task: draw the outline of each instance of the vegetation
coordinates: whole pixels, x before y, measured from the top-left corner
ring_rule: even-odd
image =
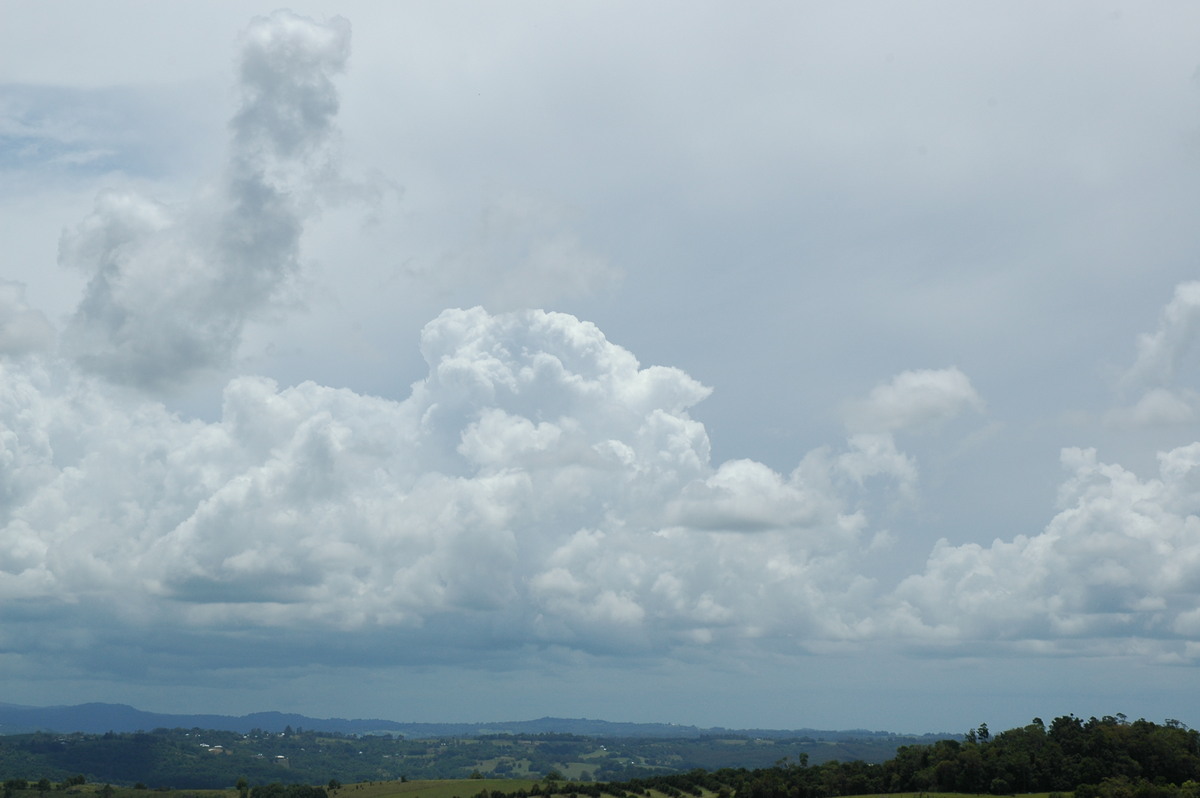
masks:
[[[600,738],[564,734],[510,735],[422,740],[401,739],[389,734],[362,736],[288,729],[281,733],[253,730],[248,733],[194,729],[157,729],[152,732],[60,735],[44,733],[0,736],[0,777],[46,778],[56,783],[80,773],[89,781],[128,786],[139,782],[153,787],[227,788],[241,778],[249,785],[279,783],[322,784],[333,790],[331,780],[341,784],[467,778],[474,773],[483,778],[580,781],[620,781],[653,774],[728,767],[766,768],[782,757],[806,754],[818,762],[833,758],[884,761],[903,743],[919,739],[887,736],[832,741],[811,738],[757,739],[736,736],[686,739]],[[238,798],[254,798],[241,792]]]
[[[820,798],[866,794],[935,793],[995,794],[1044,793],[1051,798],[1073,792],[1075,798],[1200,798],[1200,733],[1170,719],[1163,726],[1142,720],[1129,723],[1122,715],[1084,721],[1071,715],[1058,718],[1048,727],[1038,718],[1029,725],[992,736],[985,724],[969,732],[960,740],[943,740],[931,745],[901,747],[894,758],[882,763],[832,761],[810,766],[804,755],[794,762],[780,761],[770,768],[746,769],[697,770],[684,774],[667,774],[602,785],[555,785],[551,793],[624,798],[647,795],[649,789],[672,798],[713,795],[741,798]],[[493,792],[488,798],[526,798],[519,791],[502,797]]]
[[[746,769],[695,770],[682,774],[663,774],[606,784],[560,784],[499,794],[495,790],[482,798],[522,798],[557,795],[624,798],[657,794],[672,798],[815,798],[875,794],[1041,794],[1054,798],[1073,793],[1075,798],[1200,798],[1200,734],[1171,719],[1160,725],[1143,720],[1130,722],[1122,715],[1084,720],[1071,716],[1056,718],[1048,728],[1039,718],[1027,726],[992,735],[985,724],[968,732],[961,740],[942,740],[933,744],[901,747],[893,758],[881,763],[831,761],[811,766],[803,754],[794,763],[783,759],[770,768]]]
[[[1178,798],[1200,798],[1200,733],[1172,720],[1158,724],[1117,715],[1085,720],[1068,715],[1047,724],[1036,718],[1029,725],[992,735],[985,724],[956,739],[899,747],[892,758],[880,762],[832,760],[811,764],[807,753],[781,758],[767,767],[677,768],[684,759],[670,741],[646,742],[634,761],[630,741],[613,752],[609,743],[571,735],[420,741],[305,733],[288,729],[284,734],[167,730],[127,735],[26,735],[0,739],[0,774],[6,775],[3,798],[54,798],[54,792],[100,798],[134,798],[146,795],[146,783],[165,793],[174,785],[187,787],[174,798],[206,798],[203,787],[223,788],[211,798],[660,798],[827,798],[852,795],[965,794],[1038,794],[1050,798]],[[453,768],[458,781],[424,781],[408,778],[422,769]],[[715,750],[769,748],[765,741],[722,740]],[[601,778],[614,770],[629,774],[617,779]]]

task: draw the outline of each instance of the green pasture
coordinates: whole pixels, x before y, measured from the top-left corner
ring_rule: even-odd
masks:
[[[330,798],[471,798],[483,790],[507,792],[530,788],[536,781],[528,779],[485,779],[472,779],[392,781],[371,782],[345,785],[331,794]]]
[[[218,790],[196,789],[172,790],[142,789],[106,785],[102,783],[89,783],[81,785],[74,785],[63,791],[53,790],[43,793],[35,789],[13,791],[13,798],[61,798],[59,796],[87,798],[101,798],[106,795],[110,798],[238,798],[238,791],[234,789]]]

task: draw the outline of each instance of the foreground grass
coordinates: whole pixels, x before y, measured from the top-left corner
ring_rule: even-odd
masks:
[[[987,794],[964,793],[920,792],[908,792],[906,793],[866,794],[858,796],[844,796],[841,798],[988,798]],[[1050,798],[1053,793],[1043,792],[1041,793],[1023,793],[1010,795],[1019,795],[1019,798]],[[1065,798],[1072,798],[1073,793],[1061,791],[1053,794]]]
[[[234,789],[217,790],[201,789],[177,789],[169,790],[147,789],[136,789],[127,787],[111,786],[111,798],[238,798],[238,791]],[[36,790],[17,790],[12,793],[13,798],[101,798],[107,785],[100,783],[90,783],[82,785],[75,785],[63,791],[56,790],[40,793]]]
[[[425,780],[369,782],[345,785],[330,794],[331,798],[472,798],[483,790],[506,792],[512,792],[522,789],[528,789],[538,781],[530,779],[486,779]]]
[[[496,791],[507,793],[522,789],[528,790],[537,781],[516,779],[462,779],[452,780],[397,782],[381,782],[343,787],[330,798],[474,798],[481,790]],[[909,793],[866,794],[858,796],[846,796],[842,798],[991,798],[985,795],[962,793],[907,792]],[[1050,792],[1020,794],[1019,798],[1050,798]],[[651,789],[649,798],[668,798],[663,794]],[[1058,792],[1055,797],[1072,798],[1072,792]],[[706,790],[702,798],[712,798],[713,794]],[[570,792],[564,791],[560,796],[568,796]]]

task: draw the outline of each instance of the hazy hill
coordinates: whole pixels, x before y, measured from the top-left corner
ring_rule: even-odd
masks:
[[[293,713],[261,712],[238,716],[207,714],[169,714],[146,712],[124,704],[92,703],[68,706],[38,707],[0,703],[0,734],[16,734],[40,731],[93,733],[147,731],[158,728],[216,729],[246,733],[254,729],[281,733],[286,727],[351,734],[392,733],[412,738],[473,737],[495,734],[517,734],[563,733],[597,737],[687,738],[732,734],[769,739],[805,737],[828,740],[892,738],[902,736],[910,740],[941,739],[951,735],[897,735],[886,731],[797,729],[791,730],[705,728],[671,724],[614,722],[588,719],[544,718],[533,720],[484,723],[406,723],[382,719],[314,718]]]

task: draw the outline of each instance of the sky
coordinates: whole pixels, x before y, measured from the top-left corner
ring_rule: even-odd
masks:
[[[1070,713],[1200,721],[1200,78],[1200,9],[1190,3],[962,3],[314,2],[284,10],[244,1],[9,2],[0,29],[0,701],[39,705],[110,701],[162,712],[283,712],[410,721],[493,721],[555,716],[719,726],[964,732],[982,722],[997,730]]]

